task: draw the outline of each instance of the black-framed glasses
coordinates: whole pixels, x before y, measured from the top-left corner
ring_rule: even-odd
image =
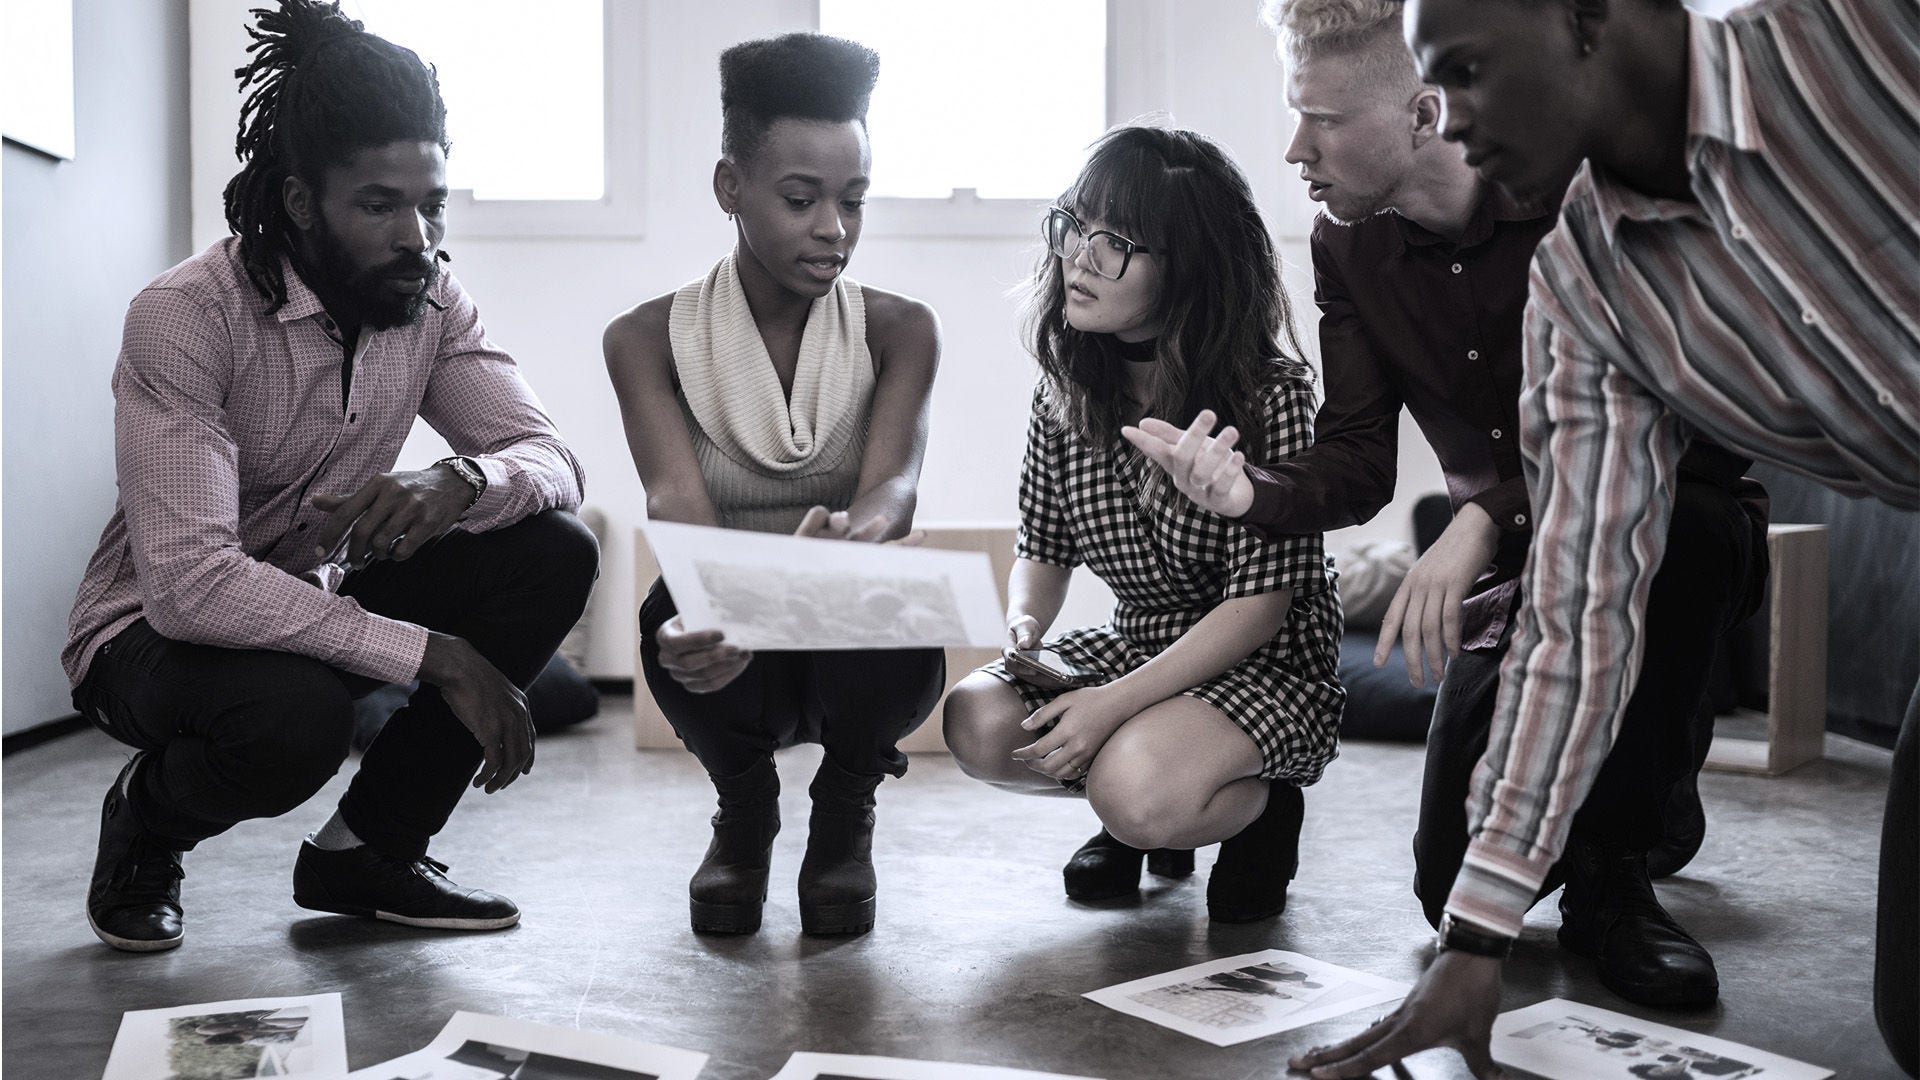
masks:
[[[1096,230],[1089,233],[1070,211],[1054,205],[1048,209],[1042,228],[1051,253],[1064,260],[1074,259],[1084,247],[1088,254],[1088,266],[1097,276],[1111,280],[1118,280],[1124,275],[1134,254],[1152,254],[1151,250],[1109,230]]]

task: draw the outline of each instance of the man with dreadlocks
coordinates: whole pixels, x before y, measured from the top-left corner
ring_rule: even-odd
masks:
[[[118,503],[78,593],[63,658],[80,712],[137,751],[107,793],[87,909],[90,925],[107,944],[129,951],[169,950],[182,940],[181,854],[240,821],[282,814],[302,804],[332,776],[349,751],[353,698],[391,681],[423,684],[374,742],[333,817],[299,849],[293,900],[305,908],[446,929],[496,929],[519,920],[511,900],[453,884],[425,851],[469,784],[496,792],[533,766],[533,731],[522,694],[580,615],[598,563],[593,537],[570,512],[581,501],[581,469],[508,356],[486,338],[472,299],[438,267],[447,196],[445,111],[432,68],[318,0],[283,0],[256,15],[237,152],[245,165],[225,191],[231,237],[165,273],[132,301],[114,377]],[[419,471],[391,471],[416,416],[426,419],[458,454]]]

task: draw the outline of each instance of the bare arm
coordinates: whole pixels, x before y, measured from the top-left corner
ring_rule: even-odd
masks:
[[[917,487],[928,435],[931,391],[940,356],[940,330],[937,317],[929,306],[913,299],[863,286],[868,315],[868,345],[877,362],[878,373],[869,416],[869,431],[855,497],[845,513],[855,539],[892,540],[908,534],[917,504]]]
[[[1069,567],[1017,557],[1009,576],[1006,621],[1011,649],[1028,649],[1036,647],[1058,615],[1067,594],[1072,571]]]
[[[668,325],[673,296],[668,294],[646,302],[612,320],[603,335],[603,354],[619,402],[628,446],[645,491],[649,519],[717,527],[718,518],[693,451],[692,439],[678,405],[672,375],[672,356]],[[677,616],[662,625],[656,635],[662,667],[691,692],[704,693],[724,687],[746,669],[752,654],[725,643],[719,631],[687,632]]]
[[[627,444],[645,491],[649,519],[717,527],[718,519],[696,460],[691,437],[679,407],[672,374],[672,355],[667,325],[673,297],[671,293],[648,301],[613,319],[603,334],[603,355],[619,403]]]

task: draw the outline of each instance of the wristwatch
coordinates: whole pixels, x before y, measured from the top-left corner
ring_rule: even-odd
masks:
[[[461,456],[452,456],[437,461],[434,465],[448,465],[458,477],[472,488],[473,496],[468,505],[469,510],[483,496],[487,487],[486,477],[471,459]]]
[[[1449,949],[1473,955],[1503,960],[1510,955],[1514,939],[1479,929],[1455,919],[1451,912],[1443,915],[1439,929],[1439,946],[1443,949]]]

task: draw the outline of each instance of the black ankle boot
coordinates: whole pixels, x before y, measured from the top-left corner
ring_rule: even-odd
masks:
[[[848,773],[826,755],[809,789],[812,803],[807,850],[799,873],[798,888],[802,930],[807,935],[855,935],[869,932],[875,925],[877,884],[871,853],[874,823],[875,790],[884,776]]]
[[[1304,800],[1301,789],[1288,783],[1272,781],[1263,813],[1239,833],[1223,842],[1207,888],[1209,918],[1220,922],[1247,923],[1275,916],[1285,909],[1288,884],[1297,871],[1299,835],[1304,816]]]
[[[719,808],[712,819],[713,839],[689,886],[692,929],[696,932],[737,934],[750,933],[759,928],[766,894],[773,841],[780,828],[778,804],[779,783],[773,760],[768,757],[742,773],[729,777],[710,776],[718,794]]]
[[[1560,901],[1563,922],[1558,935],[1562,947],[1595,960],[1601,982],[1620,996],[1640,1004],[1685,1008],[1707,1007],[1717,999],[1717,973],[1709,954],[1658,904],[1648,872],[1645,854],[1613,844],[1600,844],[1574,839],[1562,861],[1567,871],[1567,884]]]
[[[1070,899],[1085,902],[1101,901],[1130,895],[1138,891],[1143,858],[1148,871],[1160,877],[1181,878],[1191,875],[1194,869],[1194,852],[1183,849],[1139,849],[1123,844],[1103,828],[1076,851],[1063,868],[1065,892]]]

